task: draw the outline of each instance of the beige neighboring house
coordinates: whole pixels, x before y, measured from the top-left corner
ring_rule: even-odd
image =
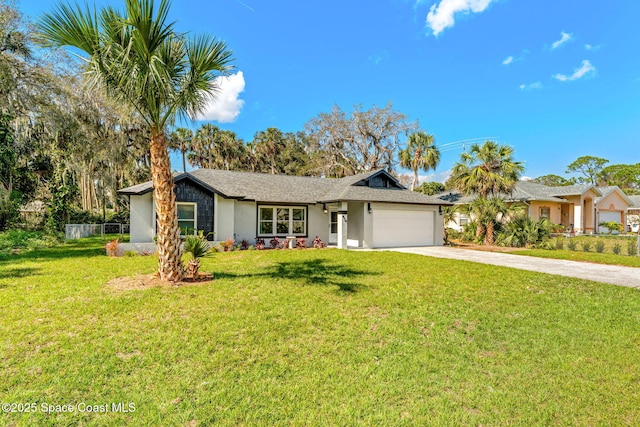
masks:
[[[640,233],[640,195],[634,195],[632,196],[628,196],[632,204],[627,208],[627,231],[635,233]]]
[[[504,197],[509,203],[522,203],[526,206],[529,217],[536,220],[545,218],[556,224],[562,225],[569,231],[578,234],[588,234],[609,232],[606,228],[598,226],[601,221],[615,221],[625,225],[627,207],[633,203],[619,187],[598,187],[586,184],[554,187],[527,181],[519,181],[513,193]],[[450,192],[437,195],[440,199],[459,205],[470,204],[476,196],[465,196],[456,192]],[[463,213],[456,213],[455,220],[445,225],[450,228],[461,231],[470,220],[469,216]]]
[[[607,233],[610,231],[605,227],[598,225],[603,222],[616,222],[623,225],[623,231],[626,231],[627,217],[627,210],[633,203],[629,197],[617,186],[607,186],[603,187],[596,187],[602,196],[596,198],[596,229],[598,233]]]

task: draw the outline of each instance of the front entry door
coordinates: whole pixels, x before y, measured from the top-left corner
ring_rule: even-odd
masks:
[[[338,230],[338,216],[337,211],[330,211],[329,213],[330,219],[329,228],[329,244],[337,244]]]

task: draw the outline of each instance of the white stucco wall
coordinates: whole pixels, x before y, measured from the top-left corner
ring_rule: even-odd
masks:
[[[146,243],[153,242],[154,235],[155,215],[152,196],[152,193],[148,193],[140,196],[132,195],[130,197],[130,243]]]
[[[350,247],[363,247],[364,239],[364,216],[366,211],[365,208],[366,203],[359,203],[353,202],[348,204],[348,218],[347,241],[347,245]]]
[[[214,196],[214,239],[217,241],[223,241],[230,238],[234,239],[235,227],[234,229],[235,211],[235,199],[227,199],[220,197],[217,193]]]
[[[235,201],[234,239],[238,243],[245,239],[252,245],[254,245],[257,231],[257,204],[254,202],[249,202]]]
[[[307,228],[308,232],[307,243],[308,246],[312,245],[315,237],[318,236],[324,243],[328,243],[329,235],[329,229],[330,215],[324,213],[322,205],[310,205],[308,208],[308,219]]]

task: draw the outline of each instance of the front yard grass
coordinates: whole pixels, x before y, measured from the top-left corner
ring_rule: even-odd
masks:
[[[541,250],[543,249],[521,249],[510,251],[509,253],[520,255],[525,255],[544,258],[562,259],[567,260],[636,267],[640,267],[640,256],[628,255],[628,245],[631,244],[637,247],[638,236],[610,236],[602,235],[600,236],[579,236],[567,238],[560,237],[552,240],[552,244],[559,240],[563,242],[563,249]],[[603,244],[604,250],[600,253],[596,252],[596,245],[599,241]],[[620,254],[613,253],[614,245],[619,245],[620,250]],[[575,250],[569,250],[569,242],[573,242],[575,246]],[[584,243],[589,244],[589,251],[584,251]]]
[[[633,267],[640,267],[640,257],[636,256],[618,255],[610,253],[598,253],[594,251],[586,252],[579,250],[574,251],[566,250],[525,249],[521,249],[514,251],[507,252],[516,255],[524,255],[545,258],[560,259],[613,265],[617,265]]]
[[[57,247],[31,251],[0,260],[0,390],[1,401],[58,405],[134,403],[135,412],[0,413],[0,425],[11,425],[517,425],[640,425],[640,332],[640,293],[633,289],[486,265],[389,252],[366,252],[331,250],[221,252],[203,261],[201,271],[214,272],[216,281],[204,285],[124,291],[111,290],[105,283],[114,277],[154,272],[157,260],[153,257],[106,258],[103,248],[93,243],[77,242]]]

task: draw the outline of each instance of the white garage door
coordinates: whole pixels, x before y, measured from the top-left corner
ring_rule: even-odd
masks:
[[[377,208],[373,210],[373,247],[379,247],[425,246],[434,245],[434,212],[416,209],[407,207],[406,209],[399,208],[389,209]]]
[[[615,222],[620,223],[621,219],[621,213],[618,211],[599,211],[599,219],[598,224],[602,222]],[[609,231],[606,227],[599,226],[599,232],[603,232],[605,233]]]

